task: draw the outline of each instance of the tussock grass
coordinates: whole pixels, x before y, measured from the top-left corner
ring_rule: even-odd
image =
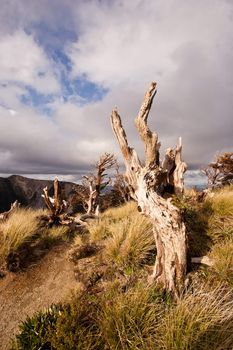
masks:
[[[106,241],[105,252],[104,252],[107,258],[115,262],[118,266],[123,267],[138,267],[144,261],[149,258],[151,252],[155,249],[155,245],[154,240],[152,229],[152,225],[148,219],[137,213],[133,213],[135,214],[122,220],[117,224],[113,223],[109,229],[111,231],[111,235]]]
[[[153,298],[153,294],[152,290],[142,285],[136,285],[136,286],[126,291],[126,293],[121,293],[116,288],[105,294],[102,300],[100,313],[98,318],[101,337],[103,338],[105,346],[108,350],[135,349],[152,349],[155,338],[155,331],[161,312],[161,307],[159,304],[158,299],[156,303]]]
[[[129,216],[137,211],[137,206],[136,202],[132,201],[128,202],[128,203],[116,208],[111,208],[105,211],[102,215],[103,218],[106,218],[116,222],[117,221],[124,219],[124,218]]]
[[[198,280],[186,289],[177,301],[154,288],[138,283],[139,277],[144,263],[154,254],[155,246],[151,224],[149,220],[137,212],[136,203],[132,202],[118,208],[110,209],[103,213],[98,220],[91,223],[89,227],[89,233],[75,238],[74,245],[81,252],[95,244],[103,247],[99,264],[115,270],[132,270],[137,279],[132,278],[122,282],[117,274],[112,274],[111,280],[106,283],[107,279],[95,289],[90,288],[76,296],[64,305],[48,331],[47,326],[41,341],[56,349],[143,350],[233,350],[233,292],[231,286],[233,278],[233,239],[232,235],[233,217],[233,186],[217,191],[213,197],[208,197],[202,204],[191,199],[185,200],[179,204],[185,218],[189,236],[189,243],[192,256],[208,254],[214,261],[214,266],[209,268],[204,281],[196,274]],[[54,228],[54,231],[48,230],[53,237],[64,237],[63,228]],[[97,270],[96,259],[92,265],[89,258],[87,264],[83,266],[86,275],[89,269]]]
[[[158,292],[153,288],[149,288],[142,284],[137,284],[123,292],[115,282],[108,291],[101,294],[78,294],[66,303],[59,307],[59,312],[52,320],[49,328],[44,321],[44,317],[29,319],[23,324],[22,333],[17,336],[18,350],[23,341],[32,348],[33,343],[27,343],[28,338],[35,334],[35,329],[40,329],[40,344],[47,344],[47,348],[63,349],[134,350],[229,350],[233,347],[233,300],[232,291],[227,290],[223,287],[219,286],[211,290],[210,286],[200,287],[194,286],[179,299],[175,302],[170,299],[169,302]],[[38,326],[34,322],[38,318]],[[36,337],[33,342],[39,342]]]
[[[9,256],[11,261],[15,253],[18,254],[20,261],[24,265],[35,257],[43,256],[48,250],[50,248],[59,242],[66,241],[68,238],[69,227],[61,226],[49,228],[41,228],[39,217],[44,214],[43,210],[36,210],[20,208],[13,213],[6,221],[0,223],[0,261],[1,265],[6,260],[8,265],[12,263],[8,261]]]
[[[211,290],[203,287],[198,290],[186,293],[178,302],[166,310],[157,331],[159,334],[157,342],[158,349],[165,350],[222,350],[230,349],[233,345],[233,300],[232,291],[227,291],[221,286]]]
[[[99,241],[105,239],[110,235],[111,235],[111,231],[109,229],[109,225],[111,221],[108,219],[100,217],[98,221],[99,222],[94,222],[90,223],[88,229],[90,236],[90,240],[93,241]]]
[[[38,212],[30,209],[24,209],[20,208],[11,215],[8,220],[4,221],[5,222],[0,223],[0,261],[2,262],[11,251],[16,251],[20,245],[28,240],[30,240],[31,236],[35,233],[38,228],[38,219],[37,221]]]
[[[54,226],[51,228],[49,228],[47,232],[50,237],[55,240],[66,240],[68,239],[67,234],[69,230],[69,227],[67,226]]]
[[[93,241],[105,239],[111,235],[111,229],[112,225],[116,224],[118,225],[123,219],[124,221],[126,217],[130,217],[133,215],[137,212],[137,206],[135,202],[131,201],[131,202],[116,208],[111,208],[107,210],[102,214],[98,220],[91,223],[90,223],[88,228],[90,235],[90,239]]]
[[[233,237],[233,186],[227,186],[222,189],[217,191],[212,198],[207,198],[207,202],[211,205],[212,210],[212,214],[209,219],[208,224],[208,234],[210,235],[214,242],[218,242],[225,238],[229,237]]]
[[[213,268],[216,272],[219,280],[223,282],[227,282],[233,285],[233,237],[230,237],[221,242],[218,243],[213,246],[210,254],[210,258],[214,261],[214,265]]]
[[[210,193],[204,201],[203,203],[196,202],[195,197],[192,197],[190,191],[184,198],[184,199],[176,203],[183,214],[189,238],[189,248],[191,256],[199,256],[206,255],[210,250],[213,245],[233,236],[233,186],[227,186],[223,188]]]

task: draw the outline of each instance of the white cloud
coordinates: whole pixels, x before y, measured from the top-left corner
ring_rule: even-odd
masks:
[[[52,65],[43,50],[35,41],[32,36],[27,34],[23,31],[18,31],[11,34],[0,37],[0,80],[7,83],[11,82],[24,85],[28,85],[42,93],[47,94],[57,92],[59,91],[59,85],[54,74]]]
[[[231,28],[232,24],[229,19],[229,6],[223,1],[211,0],[190,2],[186,1],[179,1],[169,0],[165,2],[161,0],[119,1],[110,2],[106,1],[101,2],[93,1],[85,2],[82,7],[77,9],[77,14],[80,33],[78,41],[71,46],[70,53],[74,66],[74,74],[86,73],[91,80],[105,84],[110,87],[122,81],[127,82],[137,82],[142,81],[146,82],[154,77],[168,76],[177,69],[178,64],[173,56],[177,49],[188,43],[197,42],[204,45],[210,56],[217,51],[216,45],[220,45],[225,35],[231,38]],[[89,15],[94,12],[94,16]]]
[[[136,134],[133,130],[133,121],[141,102],[143,93],[151,80],[158,80],[158,94],[155,99],[155,104],[150,119],[151,128],[158,131],[164,147],[174,145],[179,135],[183,135],[185,158],[190,163],[199,164],[208,162],[218,149],[232,148],[232,119],[233,73],[231,68],[233,57],[232,7],[230,3],[218,0],[198,0],[194,2],[169,0],[165,2],[161,0],[118,1],[105,1],[101,2],[93,1],[85,2],[82,7],[77,10],[77,21],[80,34],[77,42],[72,44],[69,48],[70,56],[73,62],[73,75],[85,74],[89,79],[110,89],[109,95],[104,99],[101,109],[109,116],[111,108],[117,105],[122,116],[129,118],[124,123],[129,129],[129,137],[138,141]],[[89,15],[94,12],[94,16]]]
[[[195,164],[208,163],[216,152],[232,148],[233,73],[232,68],[233,55],[232,4],[223,0],[187,1],[163,0],[105,1],[44,1],[13,0],[11,8],[14,18],[7,25],[3,20],[0,24],[6,31],[0,37],[0,81],[6,81],[10,84],[0,85],[0,124],[3,131],[0,141],[1,170],[13,172],[34,172],[71,173],[93,164],[100,154],[106,151],[120,154],[118,146],[112,132],[109,119],[112,109],[117,105],[129,138],[129,144],[136,147],[141,155],[143,148],[134,126],[134,120],[146,89],[151,80],[158,80],[158,91],[149,121],[152,129],[158,131],[163,147],[174,146],[179,136],[183,136],[185,159],[188,163]],[[24,105],[19,97],[26,93],[25,85],[30,85],[38,91],[46,94],[58,92],[60,88],[55,73],[61,69],[58,63],[50,61],[45,51],[35,39],[37,35],[36,28],[46,36],[45,40],[46,44],[54,37],[54,33],[46,35],[46,28],[63,29],[61,18],[65,7],[67,11],[64,20],[68,29],[67,23],[77,24],[76,33],[79,40],[66,46],[64,53],[69,55],[73,63],[72,78],[84,74],[91,81],[109,88],[109,93],[100,101],[79,106],[71,99],[68,103],[59,96],[49,104],[54,109],[54,115],[48,118],[31,107]],[[26,34],[22,27],[37,21],[41,26],[35,25],[33,35]],[[51,17],[52,8],[56,9],[55,15]]]

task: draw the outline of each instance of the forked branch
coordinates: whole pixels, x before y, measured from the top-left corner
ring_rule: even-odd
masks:
[[[152,166],[159,165],[159,150],[160,144],[157,143],[158,139],[158,135],[150,130],[147,124],[148,117],[153,101],[155,95],[157,91],[156,88],[156,83],[152,82],[149,88],[144,97],[143,103],[142,104],[137,117],[136,116],[135,123],[137,128],[140,136],[144,144],[146,161],[146,166]]]

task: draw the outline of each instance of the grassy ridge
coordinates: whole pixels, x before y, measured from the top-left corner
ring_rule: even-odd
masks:
[[[150,222],[137,212],[135,202],[116,209],[111,209],[102,214],[99,220],[91,224],[87,235],[76,237],[73,249],[80,249],[76,265],[83,268],[86,275],[91,268],[98,275],[98,265],[103,265],[108,275],[103,272],[92,287],[78,293],[56,308],[51,316],[49,312],[35,316],[22,324],[13,349],[31,349],[35,345],[34,349],[55,349],[140,350],[233,350],[233,187],[227,187],[206,198],[203,203],[197,203],[189,194],[179,205],[185,218],[189,240],[189,252],[190,256],[207,255],[215,262],[212,267],[196,266],[189,274],[190,284],[183,292],[179,299],[175,301],[154,286],[148,288],[146,280],[148,266],[154,263],[155,251],[152,228]],[[81,249],[88,252],[88,257],[80,253]]]

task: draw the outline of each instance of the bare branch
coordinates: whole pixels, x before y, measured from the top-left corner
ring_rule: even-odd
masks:
[[[43,189],[44,195],[44,199],[47,206],[49,210],[53,213],[54,213],[54,208],[53,203],[52,203],[48,194],[48,190],[47,186]]]
[[[214,265],[214,261],[207,256],[203,256],[201,257],[193,257],[191,258],[191,262],[194,263],[204,264],[208,266],[212,266]]]
[[[156,133],[152,133],[147,124],[148,117],[153,101],[154,97],[156,93],[156,83],[152,82],[149,88],[144,97],[144,99],[138,115],[135,121],[136,126],[138,130],[140,136],[144,144],[145,150],[146,162],[146,166],[152,166],[159,165],[159,152],[160,144],[156,142],[158,142],[158,137]]]
[[[60,184],[57,178],[54,181],[54,202],[55,214],[58,214],[63,211],[62,210],[63,205],[61,197],[61,189]]]
[[[182,161],[182,141],[181,137],[179,137],[179,141],[177,147],[176,145],[175,158],[175,165],[176,167],[174,171],[174,186],[175,194],[179,196],[183,194],[184,190],[184,179],[183,175],[187,169],[187,165],[186,163]]]
[[[117,111],[116,109],[112,111],[111,120],[111,122],[112,128],[118,141],[123,157],[125,161],[126,162],[130,162],[132,157],[132,148],[129,147],[125,131],[122,125],[120,116]]]
[[[0,213],[0,220],[4,220],[8,219],[10,215],[20,207],[20,204],[17,199],[12,205],[11,203],[11,207],[10,210],[6,211],[7,212]]]
[[[131,196],[134,198],[133,192],[134,192],[137,185],[136,175],[142,167],[140,161],[136,152],[134,149],[129,147],[128,144],[126,136],[125,131],[122,125],[120,116],[117,112],[116,110],[113,110],[111,117],[111,124],[114,132],[119,144],[125,163],[126,168],[126,172],[125,177],[130,187]]]

